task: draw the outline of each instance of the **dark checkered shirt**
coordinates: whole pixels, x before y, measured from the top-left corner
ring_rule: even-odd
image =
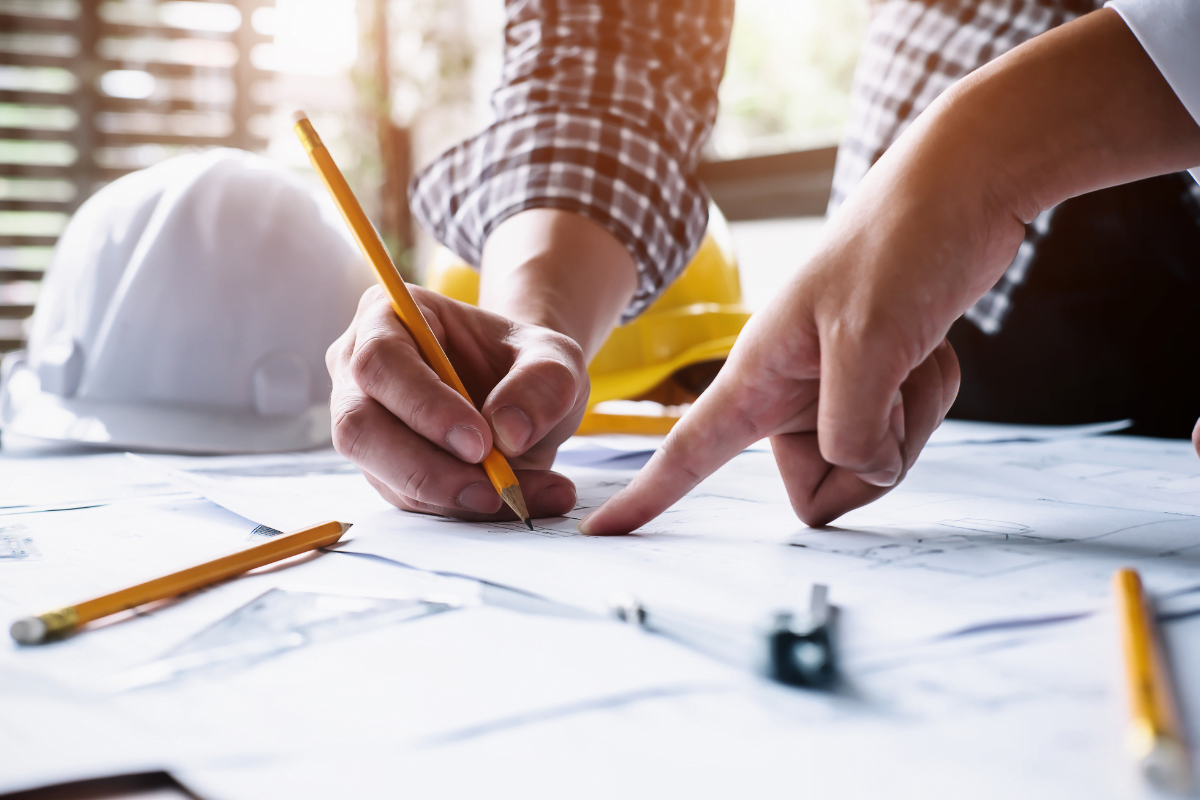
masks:
[[[699,244],[707,224],[707,194],[694,175],[699,155],[714,123],[733,13],[733,0],[508,0],[503,79],[492,100],[497,120],[483,132],[443,154],[415,178],[411,191],[412,211],[430,233],[470,263],[477,264],[488,233],[514,213],[533,207],[553,207],[581,214],[610,231],[633,254],[641,279],[625,319],[635,317],[677,276]],[[839,151],[830,206],[835,209],[874,163],[923,109],[956,80],[1033,36],[1103,5],[1100,0],[887,0],[875,3],[855,78],[846,134]],[[997,285],[965,315],[988,334],[998,331],[1008,310],[1012,290],[1023,282],[1039,236],[1046,230],[1053,209],[1033,222],[1014,262]]]

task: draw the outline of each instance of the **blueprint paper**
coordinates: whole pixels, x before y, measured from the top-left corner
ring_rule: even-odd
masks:
[[[110,684],[114,691],[128,691],[185,679],[206,671],[210,674],[235,671],[300,648],[370,629],[412,620],[462,607],[457,598],[430,599],[426,598],[381,598],[357,595],[307,592],[273,588],[236,611],[150,662],[141,664],[119,676]]]
[[[157,485],[171,480],[178,489],[196,493],[240,515],[281,531],[290,531],[329,519],[355,522],[392,507],[365,481],[357,467],[330,448],[313,451],[262,456],[182,456],[128,454],[130,461],[147,469],[143,479]],[[584,467],[616,471],[640,469],[661,443],[663,437],[624,435],[572,437],[561,446],[554,468],[561,471]],[[1128,421],[1079,426],[1013,426],[947,420],[930,441],[943,445],[1005,441],[1054,441],[1091,437],[1128,427]],[[770,453],[769,441],[764,440],[747,447],[747,453]]]
[[[0,747],[5,755],[0,765],[0,793],[36,788],[49,784],[116,775],[160,770],[169,763],[169,748],[136,720],[130,720],[102,698],[39,674],[34,670],[10,663],[0,663]]]
[[[528,717],[549,718],[631,698],[693,691],[693,687],[737,683],[745,677],[664,641],[650,641],[620,624],[563,610],[544,614],[545,603],[468,580],[421,572],[375,559],[326,552],[272,567],[110,623],[48,646],[21,648],[6,639],[0,643],[0,792],[85,777],[152,769],[202,769],[299,757],[325,761],[339,754],[345,757],[371,742],[393,754],[461,732],[517,725]],[[46,547],[44,562],[12,562],[9,577],[38,569],[43,578],[56,576],[45,565],[59,563],[58,591],[79,578],[67,556],[91,561],[94,584],[80,584],[88,595],[98,583],[145,569],[150,562],[180,558],[177,534],[193,533],[187,551],[240,545],[250,522],[200,500],[204,510],[182,506],[174,509],[175,528],[148,525],[143,553],[130,564],[131,551],[111,546],[124,527],[115,515],[121,504],[63,513],[63,523],[53,529],[40,522],[34,530]],[[195,649],[194,642],[208,642],[261,597],[309,597],[309,602],[274,604],[266,639],[290,629],[278,616],[294,612],[299,632],[320,623],[331,600],[334,613],[379,608],[385,616],[404,609],[396,603],[358,602],[371,597],[453,603],[458,610],[416,618],[408,612],[377,626],[378,616],[361,620],[370,624],[343,626],[263,659],[234,660],[215,670],[185,671],[172,679],[133,689],[124,679],[140,668]],[[5,620],[38,609],[53,590],[34,578],[0,584]],[[88,531],[97,542],[84,552],[74,530]],[[64,764],[61,748],[87,750],[87,754]],[[83,744],[99,730],[110,736],[89,750]],[[253,631],[239,624],[236,643],[251,642]],[[207,528],[213,533],[206,542],[198,534]],[[148,513],[146,523],[164,521]]]
[[[1009,637],[988,636],[973,649],[955,646],[867,672],[844,694],[792,692],[765,685],[674,694],[606,704],[561,717],[535,719],[482,733],[464,732],[454,740],[391,755],[367,745],[334,771],[301,760],[182,771],[178,776],[198,794],[223,800],[252,800],[274,791],[297,800],[328,797],[340,792],[358,798],[386,797],[399,780],[413,796],[433,798],[483,796],[602,798],[661,798],[795,797],[799,786],[808,797],[856,799],[865,797],[1006,800],[1010,798],[1152,798],[1123,750],[1123,710],[1115,630],[1109,617],[1099,617],[1051,636],[1016,642]],[[1195,639],[1200,622],[1187,632]]]
[[[0,730],[0,752],[18,754],[21,772],[0,768],[0,791],[63,779],[53,729],[113,730],[119,735],[69,777],[122,769],[169,768],[202,796],[230,800],[280,793],[290,797],[391,797],[400,784],[416,797],[455,797],[518,788],[522,797],[786,796],[924,798],[1148,798],[1123,747],[1126,705],[1108,582],[1115,566],[1136,565],[1158,602],[1187,721],[1200,720],[1200,620],[1200,463],[1189,443],[1106,436],[981,443],[969,438],[928,450],[899,489],[827,529],[809,529],[794,518],[769,451],[745,452],[635,536],[597,539],[578,536],[576,522],[636,474],[604,461],[562,469],[579,485],[580,507],[568,518],[538,521],[533,533],[515,524],[463,523],[401,512],[341,506],[358,517],[340,550],[234,581],[45,649],[0,648]],[[253,513],[238,517],[187,494],[0,519],[35,539],[38,557],[0,559],[0,610],[27,611],[53,601],[94,563],[87,594],[110,570],[114,580],[206,548],[244,546],[249,529],[308,496],[333,502],[353,472],[327,453],[230,461],[173,462],[170,469],[198,474]],[[786,690],[602,617],[612,593],[633,592],[649,606],[683,608],[721,624],[753,624],[775,608],[803,605],[812,582],[825,582],[839,611],[844,685],[830,695]],[[272,590],[379,598],[455,597],[461,609],[296,647],[260,662],[108,695],[104,681],[170,654]],[[110,546],[136,522],[157,537],[133,551]],[[486,599],[507,594],[509,605],[493,608]],[[642,452],[632,441],[609,451]]]
[[[429,569],[455,571],[539,592],[569,603],[600,610],[612,594],[626,591],[673,604],[747,613],[798,604],[811,581],[828,583],[842,600],[853,599],[865,608],[887,608],[896,596],[930,607],[906,625],[913,635],[929,635],[996,617],[997,607],[1022,617],[1087,611],[1105,603],[1111,570],[1131,563],[1165,592],[1200,583],[1200,491],[1190,495],[1184,488],[1200,485],[1200,463],[1183,443],[1148,444],[1143,440],[1084,440],[1069,442],[960,446],[954,454],[922,460],[899,488],[876,503],[849,514],[828,529],[810,529],[795,519],[769,453],[744,453],[634,536],[593,539],[576,534],[576,519],[538,520],[531,534],[514,524],[468,525],[390,510],[361,523],[352,549],[381,553]],[[577,519],[629,480],[633,473],[580,469],[567,471],[581,490]],[[1160,463],[1179,463],[1182,473],[1138,468],[1139,449],[1158,449]],[[1106,464],[1128,458],[1129,466]]]
[[[240,515],[280,531],[289,532],[330,520],[353,523],[377,511],[392,508],[365,480],[358,468],[331,449],[316,451],[263,456],[190,457],[128,454],[129,459],[144,467],[147,473],[173,482],[179,488],[194,492]]]
[[[572,519],[541,521],[532,535],[511,524],[462,526],[390,511],[363,522],[351,549],[381,553],[424,567],[485,577],[599,611],[615,591],[632,591],[647,603],[688,607],[715,619],[748,621],[776,606],[796,605],[812,581],[826,582],[842,614],[842,659],[851,697],[820,726],[816,743],[797,731],[803,714],[781,724],[778,751],[759,738],[744,751],[720,736],[714,719],[710,741],[680,746],[700,763],[745,760],[746,772],[785,780],[769,766],[791,753],[812,753],[811,776],[821,796],[958,797],[1150,797],[1123,751],[1124,707],[1119,652],[1109,586],[1114,568],[1137,566],[1152,594],[1163,598],[1164,634],[1178,663],[1200,663],[1200,464],[1189,443],[1108,437],[1027,443],[959,444],[922,461],[901,487],[877,503],[853,512],[828,529],[810,529],[794,520],[767,453],[744,453],[635,536],[598,540],[574,535]],[[588,740],[582,717],[420,754],[408,774],[420,786],[455,756],[484,764],[479,781],[507,779],[506,757],[556,741]],[[604,470],[568,471],[581,487],[579,517],[633,476]],[[630,785],[661,779],[663,773],[632,755],[628,769],[606,773]],[[1186,719],[1200,719],[1200,683],[1178,666]],[[607,762],[561,752],[564,772],[598,776]],[[697,796],[721,796],[719,776],[701,770]],[[845,776],[865,747],[872,749],[872,769]],[[667,727],[692,733],[703,728],[690,720]],[[600,780],[594,796],[619,787]],[[614,724],[614,731],[640,729],[626,722]],[[906,786],[896,778],[920,775]],[[463,792],[476,785],[464,776]]]
[[[5,437],[5,447],[0,452],[0,516],[38,511],[50,511],[63,508],[84,508],[127,499],[187,493],[164,476],[148,473],[130,462],[120,453],[97,453],[93,451],[69,456],[53,455],[38,457],[35,451],[21,450],[14,454]]]
[[[1122,420],[1109,422],[1067,426],[1019,425],[953,420],[946,420],[933,432],[925,447],[934,447],[959,444],[976,444],[1010,442],[1040,442],[1087,438],[1120,432],[1130,427],[1133,420]]]
[[[576,521],[630,480],[633,470],[562,467],[578,484],[581,506],[567,519],[539,521],[533,534],[514,524],[469,524],[401,512],[382,502],[352,467],[331,452],[266,458],[156,460],[211,499],[257,521],[281,528],[300,505],[306,520],[342,516],[358,523],[350,549],[373,552],[429,569],[461,573],[545,594],[599,612],[613,593],[631,590],[667,601],[681,597],[705,610],[745,617],[775,606],[796,605],[812,580],[827,582],[870,608],[897,592],[931,607],[908,632],[919,636],[995,620],[997,604],[1017,617],[1068,614],[1091,610],[1106,596],[1108,571],[1129,561],[1168,590],[1199,581],[1191,555],[1200,504],[1200,464],[1187,442],[1089,436],[1097,427],[1041,430],[1050,441],[956,445],[929,449],[897,491],[838,520],[835,528],[814,531],[795,520],[769,452],[745,452],[634,537],[589,541],[575,532]],[[605,449],[640,453],[648,437],[599,437]],[[962,424],[967,439],[980,435],[973,424]],[[1001,438],[1032,436],[1022,426]],[[568,452],[594,447],[586,442],[568,447]]]
[[[394,751],[433,744],[471,732],[516,725],[531,717],[544,718],[615,698],[741,684],[744,676],[662,640],[651,640],[608,620],[583,621],[531,615],[478,605],[412,620],[298,648],[231,672],[192,675],[179,682],[126,692],[115,701],[128,714],[167,727],[172,717],[190,719],[196,730],[220,731],[230,742],[258,752],[325,754],[348,752],[377,742]],[[229,731],[226,720],[239,719],[238,731]]]
[[[598,467],[610,469],[638,469],[646,463],[662,442],[664,437],[620,434],[577,436],[569,439],[560,446],[555,463],[555,469],[573,467]],[[770,446],[766,439],[748,446],[746,451],[770,452]]]
[[[1132,425],[1131,420],[1072,426],[1013,425],[952,420],[946,420],[931,436],[926,447],[1003,442],[1033,442],[1085,438],[1118,432]],[[627,435],[600,435],[571,438],[560,447],[555,464],[556,468],[571,467],[592,467],[638,469],[643,466],[661,443],[663,437]],[[763,440],[748,446],[747,451],[770,451],[769,441]]]

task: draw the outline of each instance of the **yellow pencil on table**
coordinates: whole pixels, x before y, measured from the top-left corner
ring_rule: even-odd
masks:
[[[1190,790],[1192,780],[1188,753],[1164,655],[1152,613],[1146,601],[1138,572],[1131,569],[1120,569],[1113,575],[1113,588],[1122,640],[1130,707],[1129,746],[1146,778],[1157,787],[1170,792],[1185,793]]]
[[[441,380],[453,388],[473,405],[473,401],[413,298],[372,224],[366,216],[348,184],[304,112],[299,110],[294,116],[294,129],[314,167],[339,209],[364,255],[390,299],[395,313],[416,342],[422,355]],[[494,447],[481,464],[489,479],[503,500],[529,528],[533,528],[519,484],[511,468],[502,454]]]
[[[149,603],[181,595],[281,560],[333,544],[338,541],[350,525],[331,521],[273,538],[269,541],[208,562],[127,588],[39,615],[18,620],[11,627],[11,637],[21,644],[36,644],[64,636],[86,623]]]

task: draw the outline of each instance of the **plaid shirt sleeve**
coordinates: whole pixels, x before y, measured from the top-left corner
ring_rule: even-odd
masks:
[[[500,222],[525,209],[547,206],[577,213],[603,226],[628,248],[639,270],[639,286],[624,319],[638,315],[682,270],[702,239],[707,225],[707,194],[693,172],[716,116],[718,86],[723,73],[733,13],[733,0],[508,0],[503,80],[492,98],[496,121],[484,131],[443,154],[415,178],[409,194],[413,214],[430,233],[471,264],[478,265],[486,237]]]
[[[923,110],[955,81],[1033,37],[1104,5],[1102,0],[876,0],[854,81],[846,135],[839,148],[829,212],[833,212],[872,166]],[[1049,228],[1054,210],[1050,208],[1028,226],[1026,237],[1013,262],[997,284],[965,313],[965,317],[987,334],[998,333],[1009,310],[1013,291],[1024,282],[1038,244]]]

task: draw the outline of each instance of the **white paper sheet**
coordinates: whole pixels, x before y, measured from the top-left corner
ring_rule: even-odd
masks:
[[[931,436],[926,447],[941,447],[954,445],[1008,442],[1036,442],[1086,438],[1119,432],[1131,426],[1131,419],[1102,423],[1067,426],[1014,425],[951,420],[946,420]],[[637,469],[644,466],[661,442],[663,437],[628,435],[602,435],[582,437],[573,437],[560,447],[555,468],[576,467],[598,467],[614,469]],[[763,440],[748,447],[747,451],[769,452],[769,441]]]
[[[650,640],[623,626],[472,581],[411,570],[374,557],[330,553],[292,560],[130,617],[115,619],[59,643],[20,648],[6,638],[0,645],[0,752],[7,754],[0,772],[0,792],[117,772],[156,769],[211,769],[297,756],[330,763],[372,745],[394,753],[461,732],[521,725],[527,717],[550,718],[636,697],[692,691],[692,686],[742,681],[743,675],[663,641]],[[252,524],[202,500],[166,509],[145,508],[134,514],[145,529],[132,543],[122,539],[130,503],[33,516],[45,559],[8,563],[4,620],[60,602],[67,587],[70,600],[144,577],[146,569],[164,570],[208,550],[227,551],[243,544]],[[422,598],[451,603],[464,609],[436,614],[447,619],[396,617],[385,625],[361,625],[250,661],[232,660],[130,691],[127,677],[200,641],[272,590],[344,598]],[[87,749],[86,754],[64,761],[63,750]],[[311,602],[299,611],[307,622],[312,615]],[[105,740],[86,748],[89,735]]]
[[[918,659],[877,666],[840,695],[780,691],[764,685],[728,690],[715,689],[609,704],[566,716],[542,719],[398,753],[386,753],[368,745],[333,770],[318,762],[295,759],[181,771],[177,776],[202,796],[230,800],[248,800],[276,793],[298,800],[339,795],[383,799],[402,781],[406,792],[425,798],[493,797],[652,798],[787,797],[925,799],[1089,798],[1095,800],[1154,797],[1138,777],[1123,747],[1124,720],[1115,626],[1105,614],[1044,637],[984,636],[972,647],[949,645]],[[1200,622],[1197,618],[1181,638],[1200,641]],[[1187,654],[1200,658],[1200,646]]]
[[[181,490],[195,492],[240,515],[279,530],[291,530],[328,519],[356,522],[376,512],[391,508],[362,477],[358,469],[332,449],[265,456],[216,456],[196,457],[143,454],[127,454],[131,461],[147,470],[145,479],[153,484],[169,479]],[[1083,439],[1127,428],[1129,421],[1073,426],[1012,426],[949,420],[936,431],[930,445],[940,446],[1014,441],[1027,442]],[[644,465],[662,440],[662,436],[608,435],[572,438],[562,445],[554,467],[562,472],[581,467],[619,471],[637,469]],[[770,453],[769,442],[764,440],[747,447],[747,453]]]
[[[78,718],[81,730],[128,729],[130,746],[105,748],[88,769],[170,767],[203,796],[228,800],[282,793],[292,797],[391,797],[399,784],[418,796],[453,797],[513,788],[522,796],[726,797],[749,791],[769,796],[1119,798],[1148,796],[1123,751],[1124,697],[1108,582],[1115,566],[1135,565],[1162,606],[1187,720],[1200,719],[1200,685],[1186,665],[1200,662],[1200,466],[1189,443],[1110,437],[973,443],[975,435],[928,451],[900,488],[828,529],[809,529],[793,516],[769,451],[745,452],[635,536],[597,539],[577,535],[575,521],[635,474],[603,461],[564,469],[580,487],[580,508],[569,518],[539,521],[533,534],[516,524],[467,524],[348,502],[341,488],[357,476],[324,457],[175,461],[169,467],[259,522],[278,521],[304,497],[317,499],[304,513],[356,521],[341,552],[227,584],[139,618],[38,651],[0,650],[0,675],[34,675],[70,690],[46,707],[54,720]],[[97,701],[99,681],[156,658],[271,588],[387,597],[442,591],[459,595],[467,608],[298,649],[226,675],[201,675]],[[635,592],[646,604],[682,608],[720,624],[752,624],[775,607],[801,605],[812,581],[826,583],[839,610],[844,687],[830,696],[779,689],[663,640],[598,619],[615,592]],[[32,708],[0,701],[0,752],[12,718],[25,725],[20,781],[0,770],[0,791],[55,774],[49,732],[29,733]],[[522,614],[513,607],[557,608],[510,592],[508,609],[487,606],[489,589],[451,573],[515,587],[593,614]],[[36,540],[47,564],[62,551],[48,527]],[[44,515],[96,515],[97,526],[126,506],[116,502],[102,509]],[[227,516],[229,537],[241,536],[251,522]],[[35,580],[14,592],[22,607],[38,591]],[[206,514],[193,500],[174,513],[199,520]],[[14,559],[5,566],[31,570],[39,561]],[[111,551],[95,547],[79,557],[111,558]]]
[[[146,469],[146,474],[173,481],[179,488],[193,491],[242,516],[281,531],[291,531],[329,520],[353,523],[377,511],[391,508],[366,481],[356,467],[331,449],[265,456],[233,456],[199,457],[128,454],[130,460]]]
[[[876,504],[847,515],[831,529],[810,529],[794,520],[768,453],[744,453],[659,518],[629,538],[593,539],[573,534],[573,520],[543,522],[532,535],[515,525],[464,525],[391,512],[367,519],[350,549],[379,553],[423,567],[480,576],[599,611],[613,591],[631,591],[650,604],[672,604],[726,622],[747,622],[777,606],[795,605],[812,580],[826,583],[843,612],[841,658],[857,691],[906,721],[942,757],[960,741],[982,742],[979,729],[1012,744],[995,761],[996,792],[965,792],[971,796],[1005,796],[1021,785],[1038,787],[1029,796],[1059,797],[1066,785],[1085,786],[1088,797],[1142,796],[1137,782],[1113,782],[1122,771],[1120,664],[1109,608],[1111,572],[1119,566],[1136,566],[1153,593],[1194,596],[1200,584],[1200,491],[1200,464],[1188,442],[1103,438],[945,447],[919,464],[904,485]],[[569,470],[581,488],[581,505],[592,507],[632,475],[609,470]],[[1066,741],[1105,778],[1085,781],[1071,769],[1062,783],[1048,777]],[[1200,719],[1200,706],[1191,701],[1185,716]],[[967,780],[967,772],[950,771],[946,781]],[[873,726],[863,724],[859,732],[869,740]]]
[[[599,610],[612,594],[628,590],[650,600],[729,613],[764,613],[774,606],[797,604],[812,580],[831,585],[836,599],[862,620],[869,615],[856,609],[889,608],[897,596],[925,607],[907,627],[912,635],[930,635],[1003,615],[1033,617],[1093,609],[1107,597],[1110,571],[1126,563],[1136,566],[1164,592],[1200,583],[1200,499],[1178,490],[1200,479],[1200,464],[1184,443],[1148,443],[1144,440],[1085,440],[1061,442],[963,446],[921,462],[902,486],[877,503],[846,515],[830,529],[809,529],[794,518],[769,453],[745,453],[632,537],[592,539],[576,535],[574,518],[540,522],[532,534],[515,525],[467,525],[390,510],[360,525],[354,548],[379,553],[429,569],[460,572],[535,591],[572,604]],[[633,473],[578,469],[568,471],[580,488],[580,516],[626,482]],[[1147,471],[1136,466],[1139,449],[1156,448],[1158,464],[1176,464],[1187,472]],[[1047,471],[1091,459],[1094,468],[1081,478],[1075,465],[1067,477]],[[1128,469],[1103,463],[1129,457]]]
[[[122,453],[79,453],[71,455],[53,455],[39,456],[39,451],[21,450],[13,453],[7,445],[0,452],[0,516],[43,510],[90,507],[124,499],[188,493],[162,475],[150,473],[129,462]]]

